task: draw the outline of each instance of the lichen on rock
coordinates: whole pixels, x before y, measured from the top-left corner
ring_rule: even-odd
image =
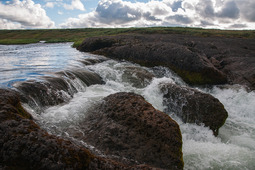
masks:
[[[103,100],[100,104],[95,106],[84,121],[80,123],[80,127],[82,128],[85,135],[82,139],[95,147],[108,157],[115,160],[131,166],[136,165],[145,164],[153,167],[167,169],[183,169],[182,146],[182,138],[179,125],[166,114],[157,110],[141,96],[133,93],[127,93],[123,92],[111,95],[103,99]]]

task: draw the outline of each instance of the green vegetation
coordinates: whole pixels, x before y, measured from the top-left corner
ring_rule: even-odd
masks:
[[[226,30],[206,29],[198,28],[176,27],[150,27],[146,28],[94,28],[72,29],[49,29],[27,30],[0,30],[0,44],[22,44],[35,43],[41,41],[46,41],[47,43],[66,42],[74,42],[74,47],[77,47],[84,39],[88,37],[109,35],[126,34],[131,34],[135,33],[144,34],[187,34],[197,36],[208,37],[212,36],[223,37],[250,38],[255,38],[255,30],[245,30],[241,31],[233,30]]]

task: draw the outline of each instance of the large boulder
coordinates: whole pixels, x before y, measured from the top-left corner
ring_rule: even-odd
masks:
[[[102,102],[92,108],[88,116],[81,122],[79,126],[84,134],[78,134],[75,136],[94,146],[102,154],[107,156],[107,157],[131,166],[145,164],[153,167],[167,169],[183,169],[182,146],[182,136],[178,124],[166,114],[157,110],[141,96],[133,93],[117,93],[104,98]]]
[[[21,106],[18,93],[12,90],[0,89],[0,169],[39,169],[50,170],[54,169],[58,170],[67,169],[89,169],[93,170],[106,169],[152,169],[151,167],[145,166],[126,166],[118,162],[95,156],[87,149],[71,142],[49,134],[38,126],[33,120],[31,115]]]
[[[82,51],[91,52],[98,54],[104,55],[111,58],[116,59],[123,59],[137,63],[146,66],[164,66],[168,67],[174,71],[182,77],[187,83],[199,85],[204,84],[221,84],[227,82],[226,76],[213,65],[203,52],[202,54],[197,50],[193,50],[187,46],[175,43],[163,36],[151,35],[152,36],[138,35],[124,35],[120,36],[102,37],[97,37],[85,39],[81,45],[78,49]],[[102,44],[96,48],[92,48],[101,41],[103,42],[108,41],[112,43],[104,45]]]
[[[224,124],[228,114],[223,105],[219,100],[209,94],[204,93],[192,88],[186,87],[181,87],[175,84],[169,83],[160,84],[160,88],[164,96],[163,104],[166,106],[165,112],[170,113],[174,113],[179,117],[186,123],[195,123],[199,125],[203,124],[208,127],[212,130],[215,136],[217,136],[220,127]]]

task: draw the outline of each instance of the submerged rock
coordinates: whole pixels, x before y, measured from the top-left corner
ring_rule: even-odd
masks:
[[[186,87],[181,87],[174,84],[169,83],[167,84],[160,84],[160,88],[164,96],[163,104],[167,107],[165,112],[170,113],[174,113],[179,117],[186,123],[195,123],[199,125],[202,124],[210,128],[217,137],[219,129],[225,122],[228,116],[228,114],[223,105],[220,101],[209,94],[204,93],[194,89]]]
[[[124,67],[124,73],[122,75],[122,80],[123,82],[127,82],[131,84],[135,87],[138,88],[143,88],[150,84],[150,83],[155,75],[147,70],[140,67],[130,66],[126,66],[128,67]]]
[[[22,101],[29,104],[33,109],[37,109],[37,112],[40,112],[44,107],[56,105],[65,102],[69,101],[69,99],[73,97],[73,95],[79,91],[83,91],[88,86],[95,84],[102,84],[104,83],[101,77],[97,74],[93,72],[83,69],[85,70],[74,70],[70,71],[68,70],[55,73],[50,77],[45,76],[41,78],[43,80],[30,80],[28,81],[15,83],[13,86],[22,94]]]
[[[33,120],[31,115],[22,108],[19,99],[18,93],[12,90],[0,89],[0,169],[41,169],[50,170],[54,169],[58,170],[67,169],[74,169],[78,170],[87,169],[95,170],[108,169],[153,169],[145,165],[143,166],[127,166],[117,162],[93,155],[88,149],[71,142],[49,134],[38,126]]]
[[[80,125],[79,125],[85,135],[79,137],[84,141],[92,145],[107,157],[128,165],[138,165],[145,164],[153,167],[167,169],[183,169],[182,146],[182,136],[178,124],[167,115],[153,108],[153,106],[144,100],[142,96],[132,93],[126,93],[117,93],[104,98],[102,102],[94,107],[91,112]]]
[[[98,56],[94,57],[85,58],[82,60],[78,60],[85,65],[92,65],[103,62],[108,60],[110,59],[102,56]]]

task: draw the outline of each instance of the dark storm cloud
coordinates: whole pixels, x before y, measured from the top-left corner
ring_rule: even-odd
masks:
[[[184,24],[189,24],[193,22],[189,17],[181,15],[173,15],[175,16],[171,16],[166,19],[177,21],[175,22],[179,23]]]
[[[234,1],[227,1],[218,13],[217,11],[216,13],[215,8],[218,6],[214,6],[212,0],[203,0],[205,1],[199,0],[201,1],[197,4],[196,9],[201,16],[207,18],[212,18],[216,17],[223,18],[230,18],[234,19],[239,18],[239,13],[240,13],[239,9]]]
[[[174,3],[171,5],[173,13],[174,12],[175,12],[180,8],[184,9],[182,7],[182,2],[184,1],[181,0],[179,1],[172,2]]]
[[[207,26],[211,26],[215,25],[211,22],[206,21],[202,20],[201,23],[202,28],[203,27]]]
[[[106,2],[106,1],[103,3],[99,3],[96,9],[97,14],[101,17],[101,21],[105,23],[111,23],[113,22],[118,23],[122,23],[129,22],[134,20],[138,20],[141,18],[142,14],[136,9],[132,8],[129,6],[122,3],[121,2],[123,1],[112,1]]]
[[[158,19],[149,12],[147,12],[142,15],[146,20],[151,21],[160,21],[162,20]]]
[[[215,16],[215,14],[212,1],[210,0],[202,0],[204,1],[199,0],[201,1],[196,5],[195,9],[201,16],[206,18],[210,18]]]
[[[239,18],[239,9],[234,1],[230,1],[226,3],[222,9],[217,15],[218,17],[225,18],[232,18],[234,19]]]
[[[247,21],[251,22],[255,22],[255,1],[253,0],[239,0],[237,1],[239,6],[240,6],[241,14],[244,16]]]
[[[234,24],[229,27],[231,28],[246,28],[248,26],[245,24]]]

